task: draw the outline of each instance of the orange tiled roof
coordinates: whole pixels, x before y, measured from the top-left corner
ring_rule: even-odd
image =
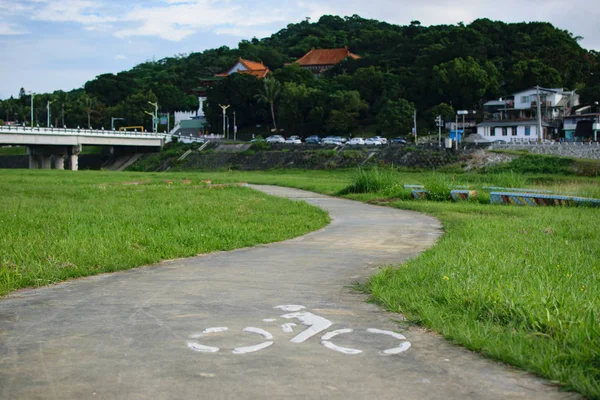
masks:
[[[346,46],[345,48],[333,49],[314,49],[314,48],[301,58],[296,61],[298,63],[302,66],[319,65],[336,65],[349,56],[354,59],[359,59],[359,56],[350,52]]]
[[[240,58],[238,62],[242,63],[248,70],[242,71],[236,71],[239,73],[252,75],[258,78],[264,78],[270,71],[268,67],[261,63],[247,60]],[[227,71],[223,73],[217,74],[214,76],[221,77],[225,77],[231,74],[233,69],[235,65]]]

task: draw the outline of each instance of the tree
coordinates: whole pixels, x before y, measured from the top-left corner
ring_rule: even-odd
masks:
[[[264,103],[269,104],[274,129],[277,131],[277,125],[275,115],[275,104],[278,100],[280,96],[281,92],[281,83],[272,77],[268,77],[263,80],[264,84],[263,90],[255,96],[259,103]]]
[[[484,96],[488,93],[492,95],[499,90],[498,71],[489,61],[483,66],[471,57],[465,58],[457,58],[449,62],[434,67],[434,83],[437,88],[438,92],[446,102],[449,102],[456,106],[469,109],[475,107]]]
[[[404,99],[400,99],[395,101],[389,100],[384,104],[381,110],[377,115],[377,122],[384,132],[402,134],[406,132],[410,132],[415,109],[413,104]]]
[[[358,91],[337,91],[329,96],[328,104],[332,107],[326,122],[326,130],[331,133],[347,134],[355,129],[357,125],[357,120],[361,113],[368,110],[368,104],[362,100]]]

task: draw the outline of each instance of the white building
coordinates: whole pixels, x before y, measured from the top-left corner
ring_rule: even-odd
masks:
[[[544,138],[544,133],[538,136],[538,123],[536,120],[518,121],[509,121],[504,120],[500,121],[487,121],[477,125],[477,134],[479,135],[482,142],[497,142],[495,141],[523,143],[524,142],[534,142],[540,139]],[[549,124],[542,122],[542,128],[545,129],[549,128]]]

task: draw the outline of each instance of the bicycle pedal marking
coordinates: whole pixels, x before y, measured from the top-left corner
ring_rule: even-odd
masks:
[[[283,333],[292,333],[293,331],[293,327],[297,326],[297,324],[293,323],[287,323],[281,325],[281,329]]]
[[[327,348],[344,354],[353,355],[362,353],[362,350],[355,349],[339,346],[330,341],[330,340],[339,335],[348,333],[352,333],[354,331],[351,329],[340,329],[328,333],[322,336],[321,340],[321,344]]]
[[[253,333],[258,334],[269,340],[262,343],[256,345],[241,347],[234,348],[232,352],[234,354],[244,354],[256,352],[271,346],[274,342],[272,340],[274,336],[270,333],[262,329],[253,327],[248,327],[243,329],[243,332]]]
[[[293,313],[287,314],[281,316],[282,318],[289,319],[297,319],[304,325],[310,327],[305,330],[290,340],[290,342],[297,343],[301,343],[329,328],[332,324],[332,322],[322,317],[316,315],[309,312],[297,312]]]

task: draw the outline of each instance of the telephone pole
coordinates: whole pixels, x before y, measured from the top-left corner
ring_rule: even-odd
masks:
[[[538,132],[538,142],[542,142],[542,136],[543,132],[542,129],[541,110],[540,91],[540,87],[536,85],[536,90],[537,102],[536,100],[537,106],[537,112]]]
[[[415,144],[418,144],[417,129],[417,111],[415,108],[414,113],[414,129],[413,127],[415,138]]]
[[[438,127],[438,146],[441,147],[441,131],[443,122],[442,120],[442,116],[440,115],[436,118],[436,122]]]

